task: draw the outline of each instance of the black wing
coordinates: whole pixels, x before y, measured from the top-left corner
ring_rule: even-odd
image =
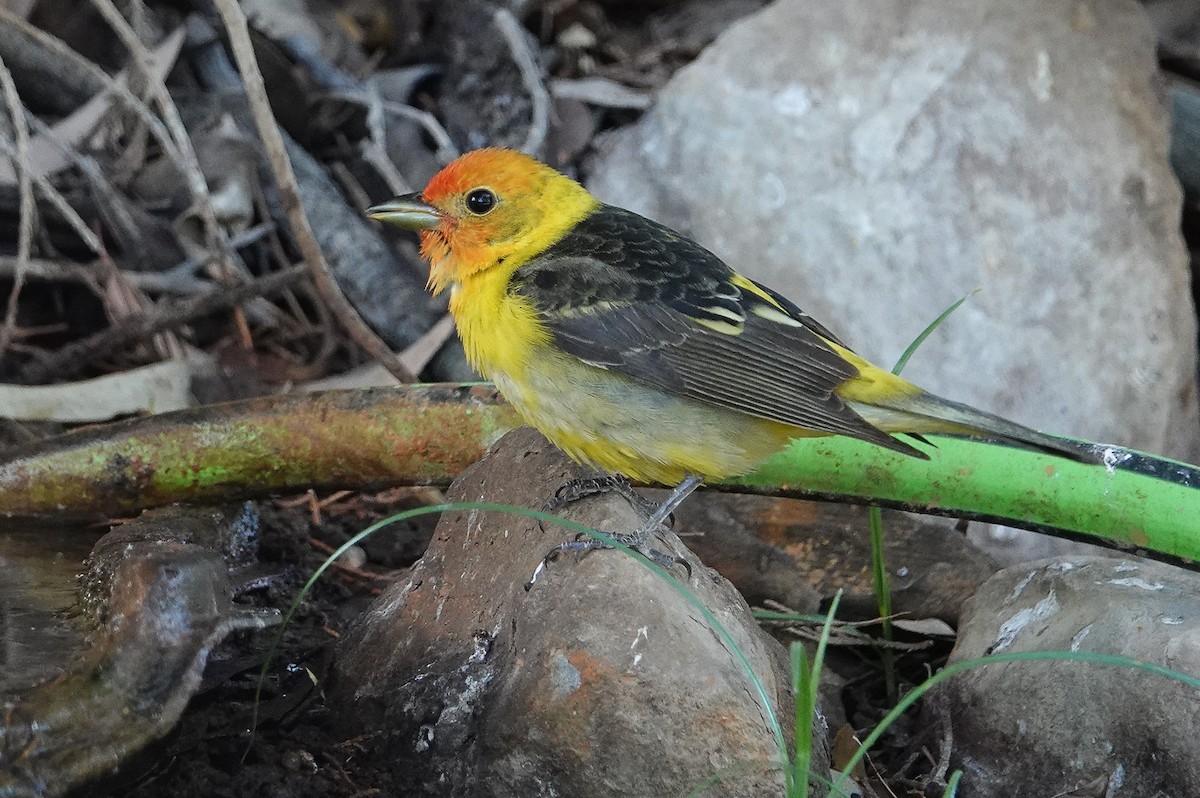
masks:
[[[544,253],[516,270],[508,289],[532,302],[559,348],[588,363],[616,372],[670,393],[806,429],[848,435],[911,454],[925,455],[869,424],[834,393],[834,389],[859,373],[825,342],[835,336],[781,296],[739,277],[714,254],[671,230],[631,212],[604,205]],[[751,286],[766,294],[774,303],[747,289]]]

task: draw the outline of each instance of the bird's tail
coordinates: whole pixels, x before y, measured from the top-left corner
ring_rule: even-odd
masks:
[[[917,392],[912,394],[876,399],[870,403],[850,402],[851,406],[869,423],[890,433],[938,434],[961,435],[993,439],[1090,464],[1103,463],[1100,455],[1092,445],[1041,433],[993,414],[925,392]]]

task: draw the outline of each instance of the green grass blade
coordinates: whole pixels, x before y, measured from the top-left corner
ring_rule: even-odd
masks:
[[[949,306],[922,331],[910,344],[898,360],[892,370],[893,373],[899,375],[913,355],[935,329],[945,322],[949,316],[965,303],[968,298],[979,289],[975,289]]]
[[[812,755],[812,725],[815,706],[812,700],[813,692],[810,685],[820,677],[810,667],[805,648],[800,642],[793,642],[789,648],[790,659],[792,667],[792,686],[795,697],[795,749],[792,760],[787,794],[792,798],[807,798],[809,790],[809,777]]]

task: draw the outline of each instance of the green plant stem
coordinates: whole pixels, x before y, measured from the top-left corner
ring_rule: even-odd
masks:
[[[885,563],[884,552],[883,527],[882,511],[876,506],[871,506],[869,513],[870,540],[872,552],[873,579],[884,640],[892,640],[893,630],[891,619],[892,606],[888,576]]]
[[[893,641],[892,606],[884,544],[882,510],[876,505],[872,505],[869,510],[870,541],[874,591],[881,620],[881,633],[885,641]],[[893,367],[892,373],[899,375],[910,359],[933,331],[948,319],[967,300],[968,294],[950,305],[911,342]],[[880,651],[888,705],[894,705],[898,698],[894,651],[884,646]]]
[[[999,523],[1126,550],[1138,550],[1192,569],[1200,558],[1200,469],[1194,466],[1117,447],[1091,445],[1110,465],[1090,465],[996,443],[931,435],[930,461],[911,458],[844,437],[797,440],[751,474],[729,483],[738,490],[755,489],[767,494],[885,506],[910,511]]]
[[[881,633],[885,641],[893,641],[893,628],[891,618],[893,611],[884,550],[882,511],[876,505],[869,508],[869,520],[874,590],[881,622]],[[888,704],[893,705],[899,699],[895,667],[895,653],[886,646],[879,649],[885,684],[885,690]]]

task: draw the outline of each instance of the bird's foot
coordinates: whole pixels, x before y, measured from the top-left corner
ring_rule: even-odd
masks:
[[[632,489],[628,481],[619,475],[572,479],[560,487],[544,507],[544,512],[553,512],[564,506],[592,495],[614,492],[626,499],[633,507],[649,516],[649,521],[633,534],[604,533],[609,537],[665,569],[670,569],[678,564],[684,565],[689,581],[693,573],[690,564],[677,554],[668,554],[652,547],[653,534],[664,526],[669,529],[675,519],[671,513],[662,514],[663,506],[645,498]],[[565,542],[551,549],[540,561],[525,589],[529,590],[549,564],[564,554],[571,554],[578,558],[591,551],[616,548],[612,544],[579,533],[574,540]],[[545,526],[539,521],[540,528],[545,532]]]
[[[653,534],[660,525],[647,525],[632,534],[614,533],[604,533],[610,538],[631,549],[646,559],[656,564],[665,570],[669,570],[677,565],[682,565],[686,572],[688,581],[692,576],[692,569],[688,561],[677,554],[668,554],[652,547]],[[539,563],[529,581],[523,587],[528,592],[549,564],[564,554],[573,554],[577,560],[590,551],[615,549],[614,545],[598,538],[594,538],[581,533],[573,540],[562,543],[548,551]]]

